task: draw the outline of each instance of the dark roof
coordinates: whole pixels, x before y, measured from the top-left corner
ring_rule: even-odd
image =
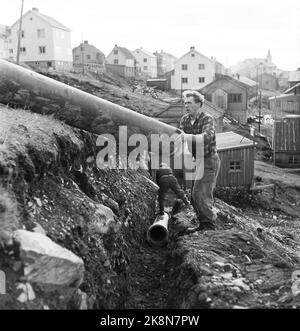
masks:
[[[202,93],[209,87],[215,84],[215,82],[222,80],[225,80],[232,83],[233,84],[247,90],[251,87],[250,86],[236,79],[226,75],[220,75],[220,76],[210,83],[206,85],[201,89],[199,90],[203,92]]]
[[[73,52],[75,51],[83,46],[85,48],[83,49],[88,51],[100,53],[101,55],[105,56],[104,53],[99,50],[99,49],[92,45],[90,44],[82,43],[78,46],[73,48]]]
[[[134,55],[127,49],[128,48],[116,46],[115,48],[116,48],[122,52],[124,54],[127,59],[135,59]]]
[[[284,93],[284,94],[288,94],[289,93],[295,89],[300,86],[300,82],[291,87],[287,89]]]

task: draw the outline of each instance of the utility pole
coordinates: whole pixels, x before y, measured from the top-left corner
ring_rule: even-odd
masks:
[[[84,69],[85,64],[84,55],[84,42],[83,42],[81,47],[82,55],[82,61],[83,71],[82,71],[84,75],[85,71],[85,67]]]
[[[17,53],[17,64],[19,64],[20,47],[21,43],[22,26],[22,20],[23,12],[24,0],[22,0],[21,10],[20,19],[19,29],[18,36]]]

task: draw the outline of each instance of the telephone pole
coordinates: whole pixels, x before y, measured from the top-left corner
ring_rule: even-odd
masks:
[[[17,53],[17,57],[16,61],[18,65],[19,64],[20,48],[21,43],[22,27],[22,20],[23,12],[24,0],[22,0],[21,11],[20,18],[19,29],[18,36]]]

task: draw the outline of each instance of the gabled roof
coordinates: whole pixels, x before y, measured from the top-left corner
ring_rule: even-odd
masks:
[[[226,80],[233,84],[234,85],[238,86],[244,89],[248,90],[250,86],[248,85],[247,85],[239,80],[233,78],[229,76],[224,75],[220,75],[220,76],[210,83],[204,86],[201,90],[201,91],[205,91],[208,87],[213,86],[217,81],[222,80]]]
[[[152,53],[142,48],[139,48],[134,51],[132,52],[135,53],[139,53],[137,52],[143,53],[150,57],[154,57],[153,58],[157,56]]]
[[[284,94],[288,94],[289,93],[295,89],[300,86],[300,82],[298,83],[293,86],[289,88],[285,91],[284,90]]]
[[[272,100],[274,100],[287,98],[288,99],[290,97],[295,97],[295,95],[291,93],[289,94],[283,94],[275,96],[270,97],[267,99]]]
[[[197,54],[200,55],[200,56],[205,58],[209,61],[213,63],[214,61],[201,53],[194,49],[192,50],[191,50],[185,54],[175,61],[175,64],[192,52]]]
[[[40,18],[51,26],[57,28],[70,32],[72,30],[62,24],[56,20],[35,10],[28,10],[23,16],[23,18],[31,14],[32,15],[34,15]],[[19,22],[19,18],[12,26],[12,27],[18,23]]]
[[[123,53],[126,58],[127,59],[131,59],[135,60],[135,58],[133,54],[126,48],[125,47],[115,46],[114,49],[116,48],[121,52]]]
[[[73,52],[82,47],[82,46],[85,48],[83,49],[88,51],[100,53],[101,55],[105,56],[103,52],[102,52],[94,46],[90,44],[82,43],[78,46],[73,48]]]
[[[251,87],[253,87],[257,85],[257,82],[245,76],[239,76],[239,81],[240,81],[245,84]]]

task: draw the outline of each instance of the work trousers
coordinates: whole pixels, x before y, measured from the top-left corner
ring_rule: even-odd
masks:
[[[181,188],[177,180],[174,176],[172,176],[166,175],[168,176],[163,176],[159,179],[157,183],[159,187],[158,196],[159,209],[160,213],[164,212],[165,201],[166,199],[166,195],[169,189],[170,189],[176,194],[177,198],[179,198],[186,204],[190,203],[189,202],[184,192]]]
[[[204,159],[204,172],[203,177],[199,180],[194,180],[192,185],[191,202],[195,210],[200,223],[210,222],[214,222],[216,220],[217,216],[213,208],[214,199],[213,198],[213,194],[216,184],[217,178],[220,168],[220,159],[217,153],[212,156],[206,157]]]

